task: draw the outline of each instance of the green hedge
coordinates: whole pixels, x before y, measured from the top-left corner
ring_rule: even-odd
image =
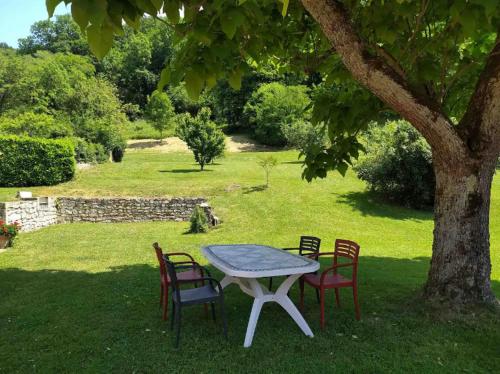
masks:
[[[75,171],[74,147],[72,141],[65,139],[61,139],[55,140],[36,138],[12,136],[0,136],[0,186],[5,187],[19,187],[45,185],[52,185],[67,181],[73,178]]]

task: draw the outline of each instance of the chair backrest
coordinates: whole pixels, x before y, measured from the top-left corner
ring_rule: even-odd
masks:
[[[348,240],[340,239],[336,239],[335,244],[335,257],[343,257],[351,259],[353,263],[357,263],[358,259],[360,246],[356,243],[352,241]]]
[[[169,276],[170,280],[170,284],[174,293],[176,294],[177,298],[177,300],[180,300],[180,290],[178,286],[176,271],[174,263],[170,261],[167,254],[164,254],[163,257],[164,262],[166,266],[168,276]]]
[[[157,242],[153,243],[153,244],[159,264],[160,270],[160,276],[167,282],[168,282],[167,271],[163,255],[163,252],[161,248]]]
[[[300,241],[299,249],[299,253],[300,255],[304,254],[306,255],[312,253],[319,253],[321,241],[321,239],[313,236],[301,236]]]
[[[360,246],[356,243],[352,241],[348,240],[340,239],[336,239],[335,244],[334,258],[333,261],[334,265],[338,263],[338,258],[341,257],[347,258],[351,260],[353,264],[353,279],[356,279],[357,274],[358,260]],[[336,270],[333,272],[336,273]]]

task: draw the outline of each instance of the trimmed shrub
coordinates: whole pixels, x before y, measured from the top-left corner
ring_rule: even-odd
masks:
[[[403,205],[415,208],[431,207],[434,201],[435,183],[430,146],[411,125],[404,121],[393,121],[382,127],[372,127],[365,139],[365,147],[368,153],[353,167],[359,178],[367,182],[370,189],[380,194],[385,198]]]
[[[26,113],[6,115],[0,117],[0,134],[5,135],[11,135],[26,136],[51,139],[68,137],[72,136],[73,132],[71,124],[60,121],[48,114],[39,114],[32,112],[24,112]]]
[[[310,104],[310,100],[307,94],[308,90],[306,86],[286,86],[279,83],[275,82],[262,85],[254,92],[244,108],[244,115],[249,125],[253,130],[255,139],[262,143],[273,146],[284,146],[287,142],[286,138],[283,132],[283,127],[289,126],[294,122],[301,119],[307,120],[309,116],[307,109]]]
[[[209,231],[208,219],[203,209],[202,209],[198,204],[193,211],[191,216],[190,219],[190,228],[189,232],[194,233],[204,233]]]
[[[23,137],[11,136],[2,136],[0,139],[0,163],[1,167],[0,180],[0,186],[5,187],[22,187],[46,185],[53,185],[71,180],[75,172],[75,167],[74,146],[71,140],[65,139],[51,140],[47,139]]]
[[[78,163],[103,163],[108,161],[109,157],[108,153],[102,145],[100,144],[89,143],[83,139],[79,138],[74,138],[73,141],[75,149],[75,158]]]
[[[121,162],[123,159],[124,154],[124,150],[122,148],[118,147],[117,147],[112,150],[112,158],[113,162]]]

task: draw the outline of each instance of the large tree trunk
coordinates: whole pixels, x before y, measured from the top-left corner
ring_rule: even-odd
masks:
[[[455,304],[478,303],[492,303],[495,299],[490,287],[490,274],[491,270],[489,232],[489,214],[491,185],[495,167],[495,161],[488,161],[476,162],[474,166],[459,165],[455,168],[451,168],[438,162],[434,164],[436,179],[435,214],[435,223],[432,259],[425,291],[426,296],[431,299],[441,299],[450,301]]]

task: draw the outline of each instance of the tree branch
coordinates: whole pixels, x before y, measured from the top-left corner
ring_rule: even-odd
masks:
[[[484,154],[491,154],[494,158],[498,157],[500,150],[500,30],[498,31],[495,43],[487,59],[484,70],[481,74],[465,114],[459,124],[458,128],[460,135],[464,140],[472,151]]]
[[[301,0],[306,9],[320,25],[324,33],[343,61],[346,67],[356,79],[409,122],[424,136],[433,149],[434,156],[446,164],[457,165],[463,160],[467,152],[467,148],[450,121],[441,111],[438,103],[412,89],[404,77],[392,68],[388,63],[376,56],[371,56],[365,44],[354,29],[350,17],[342,4],[336,0]]]

